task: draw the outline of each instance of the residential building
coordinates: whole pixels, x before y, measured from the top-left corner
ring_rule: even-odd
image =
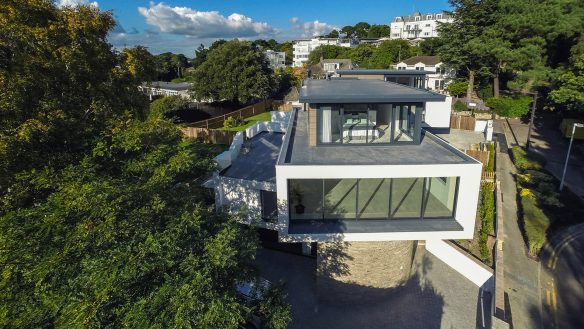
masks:
[[[150,101],[156,96],[180,96],[184,98],[190,98],[188,91],[192,88],[192,84],[185,82],[181,83],[177,83],[161,81],[155,81],[153,82],[145,82],[138,86],[139,90],[150,97]]]
[[[269,62],[272,69],[283,68],[285,67],[285,52],[278,52],[271,50],[266,50],[264,53]]]
[[[300,67],[304,65],[308,60],[309,55],[313,50],[322,45],[333,45],[345,47],[355,47],[359,44],[355,39],[337,38],[313,38],[311,39],[303,39],[295,40],[293,44],[293,67]]]
[[[338,76],[337,71],[340,70],[352,70],[354,67],[350,59],[321,59],[319,63],[310,66],[309,68],[308,75],[313,78],[318,78],[320,79],[333,76]]]
[[[453,21],[452,16],[447,12],[423,14],[419,12],[415,12],[409,16],[397,16],[390,25],[391,32],[390,39],[396,39],[417,40],[431,38],[439,36],[438,27],[438,23],[449,23]]]
[[[441,93],[448,93],[446,91],[448,84],[454,80],[456,76],[456,71],[453,69],[448,67],[441,61],[439,56],[416,56],[403,60],[395,65],[396,70],[415,70],[427,72],[426,77],[426,84],[427,88],[433,91]]]
[[[334,290],[346,292],[347,283],[386,288],[399,285],[410,277],[412,253],[418,241],[427,241],[429,246],[438,243],[449,249],[441,240],[473,238],[482,168],[482,164],[433,134],[423,125],[423,116],[432,117],[432,111],[445,103],[447,97],[424,89],[376,79],[330,78],[306,80],[300,90],[299,100],[302,106],[288,113],[272,112],[272,122],[259,123],[247,129],[245,141],[240,132],[229,150],[216,157],[221,169],[206,185],[215,189],[216,206],[235,212],[244,211],[244,221],[256,225],[283,244],[301,246],[302,253],[316,255],[317,265],[315,270],[320,291]],[[351,273],[339,273],[332,278],[321,270],[329,264],[331,255],[348,252],[351,256]],[[339,286],[327,284],[331,281],[345,282]],[[372,267],[358,266],[370,262]]]

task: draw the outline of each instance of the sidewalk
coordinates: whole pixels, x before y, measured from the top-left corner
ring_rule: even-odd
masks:
[[[559,128],[560,121],[557,114],[546,111],[540,111],[536,115],[532,132],[531,141],[532,150],[542,155],[547,161],[545,168],[553,174],[556,178],[561,179],[569,142],[569,139],[564,138],[561,134]],[[564,184],[580,197],[584,197],[584,154],[577,154],[577,150],[572,148],[571,154]],[[516,144],[525,147],[528,131],[528,123],[524,123],[517,119],[508,119],[506,120],[496,120],[502,124],[506,124],[509,129],[508,134],[508,143],[512,146]],[[573,143],[582,143],[580,140]]]
[[[508,306],[506,310],[506,315],[513,328],[542,328],[541,295],[539,283],[539,263],[527,257],[527,251],[520,227],[517,211],[515,176],[516,170],[507,153],[497,153],[497,174],[499,178],[502,195],[502,201],[504,224],[503,248],[505,253],[504,262],[505,290],[508,300]],[[510,147],[513,143],[513,138],[508,129],[500,125],[496,130],[506,135]]]

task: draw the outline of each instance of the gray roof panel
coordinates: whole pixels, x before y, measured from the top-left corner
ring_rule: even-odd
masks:
[[[445,96],[422,89],[410,87],[395,83],[378,80],[340,79],[326,79],[324,80],[306,80],[305,85],[301,87],[299,99],[300,103],[375,103],[408,102],[443,101]]]

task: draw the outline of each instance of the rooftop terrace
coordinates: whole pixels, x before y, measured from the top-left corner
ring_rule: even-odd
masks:
[[[406,165],[474,163],[474,160],[470,158],[446,142],[428,132],[423,133],[420,145],[358,145],[326,146],[310,147],[308,139],[307,112],[297,110],[293,129],[288,138],[287,149],[283,151],[278,164],[283,165]]]
[[[245,142],[241,152],[236,159],[232,161],[232,164],[221,173],[221,176],[247,180],[253,180],[271,182],[275,183],[276,179],[276,172],[275,167],[282,142],[283,133],[274,133],[262,132]]]

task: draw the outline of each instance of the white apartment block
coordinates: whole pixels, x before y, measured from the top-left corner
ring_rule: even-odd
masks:
[[[285,52],[278,52],[271,50],[266,50],[264,53],[269,62],[270,66],[272,69],[283,68],[285,67]]]
[[[396,39],[417,40],[436,37],[439,37],[438,28],[438,22],[449,23],[453,21],[453,18],[446,12],[431,14],[422,14],[419,12],[415,12],[410,16],[397,16],[390,25],[391,31],[390,39]]]
[[[359,44],[356,40],[340,38],[313,38],[311,39],[303,39],[295,40],[293,46],[293,67],[300,67],[304,65],[308,60],[309,55],[313,50],[322,45],[333,45],[345,47],[355,47]]]
[[[426,84],[427,88],[435,92],[442,93],[447,93],[446,90],[449,84],[453,81],[456,76],[456,72],[454,69],[446,67],[439,57],[440,56],[415,56],[398,63],[394,66],[396,70],[415,70],[427,72],[426,77]]]

